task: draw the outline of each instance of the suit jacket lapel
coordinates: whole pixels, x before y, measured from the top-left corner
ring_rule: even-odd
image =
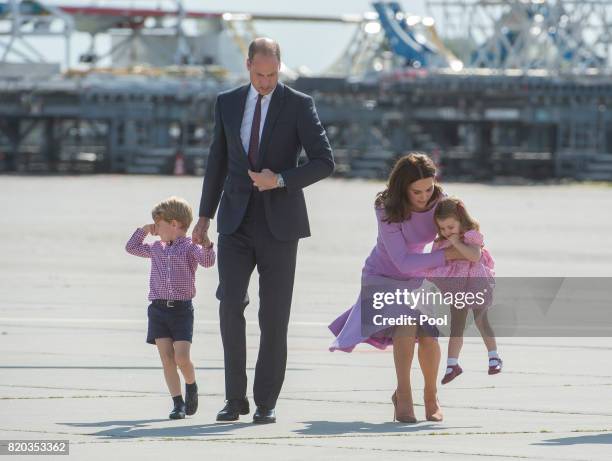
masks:
[[[233,116],[230,123],[232,135],[235,137],[238,142],[243,157],[248,161],[247,153],[245,152],[240,135],[241,131],[242,120],[245,108],[247,95],[248,95],[250,84],[247,84],[239,89],[237,93],[237,102],[236,104],[238,108],[236,111],[232,111]]]
[[[272,96],[267,112],[261,139],[260,141],[257,165],[257,171],[261,171],[263,161],[274,126],[282,108],[284,100],[284,85],[279,81],[275,90]]]

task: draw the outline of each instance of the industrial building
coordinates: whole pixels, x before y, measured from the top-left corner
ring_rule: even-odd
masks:
[[[595,0],[429,0],[430,17],[411,16],[398,2],[372,2],[373,11],[355,16],[300,16],[185,11],[180,1],[168,2],[168,8],[81,7],[49,5],[44,2],[11,0],[0,3],[0,35],[3,53],[0,70],[0,170],[7,172],[98,172],[160,174],[183,172],[202,175],[210,142],[215,94],[245,81],[243,62],[248,42],[257,35],[253,22],[276,21],[339,22],[353,24],[355,32],[342,55],[322,75],[303,75],[282,65],[283,79],[291,85],[314,96],[320,116],[334,148],[338,166],[336,174],[348,177],[383,178],[396,158],[409,150],[423,150],[435,157],[446,177],[486,180],[502,176],[516,176],[539,179],[566,178],[612,181],[612,84],[610,78],[610,2]],[[47,63],[28,38],[50,36],[64,44],[68,57],[74,31],[89,33],[92,47],[81,58],[83,70],[61,69],[59,64]],[[109,34],[113,46],[105,53],[97,52],[96,36]]]

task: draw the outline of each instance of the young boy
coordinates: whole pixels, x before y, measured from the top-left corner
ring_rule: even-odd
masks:
[[[170,419],[183,419],[187,415],[195,414],[198,404],[198,398],[194,367],[190,358],[190,350],[192,339],[194,317],[192,299],[195,295],[195,274],[198,264],[207,268],[213,266],[215,261],[215,254],[212,243],[207,238],[201,246],[193,243],[186,233],[193,219],[191,206],[183,199],[171,196],[154,207],[152,213],[154,224],[148,224],[136,230],[126,245],[126,251],[133,255],[151,259],[151,267],[149,285],[150,289],[149,294],[147,343],[156,345],[163,365],[165,379],[174,403],[174,408],[169,415]],[[185,402],[182,397],[180,378],[177,372],[177,366],[181,371],[185,381]],[[148,234],[159,236],[160,240],[150,244],[142,243]]]

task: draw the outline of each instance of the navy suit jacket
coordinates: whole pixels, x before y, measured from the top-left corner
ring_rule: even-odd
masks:
[[[324,129],[319,120],[312,98],[278,82],[269,105],[261,137],[256,172],[266,168],[282,175],[287,187],[262,192],[266,219],[272,234],[277,240],[286,241],[311,236],[303,188],[332,174],[334,167],[332,151]],[[252,181],[248,174],[249,162],[240,137],[240,131],[249,85],[245,85],[218,95],[215,107],[215,127],[204,178],[199,211],[199,217],[214,218],[218,206],[218,233],[231,234],[237,230],[243,220],[253,188]],[[309,162],[298,166],[298,159],[303,146]]]

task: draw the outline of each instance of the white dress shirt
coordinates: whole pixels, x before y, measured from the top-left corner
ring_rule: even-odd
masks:
[[[252,123],[259,92],[250,84],[244,110],[240,132],[241,140],[246,154],[248,154]],[[276,88],[273,91],[262,97],[261,104],[261,114],[259,136],[260,143],[268,109],[273,94]]]

